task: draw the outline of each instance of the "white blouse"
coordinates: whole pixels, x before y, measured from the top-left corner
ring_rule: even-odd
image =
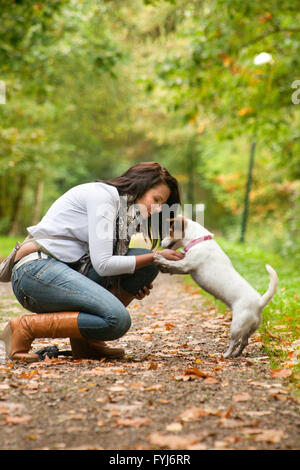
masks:
[[[49,253],[59,260],[68,263],[77,262],[84,254],[89,253],[93,267],[100,276],[108,276],[134,272],[136,264],[135,256],[119,256],[113,255],[114,239],[114,233],[118,212],[120,208],[120,197],[117,189],[113,186],[98,182],[92,182],[73,187],[54,202],[40,222],[36,226],[27,227],[28,233],[38,240],[38,244]],[[53,239],[37,239],[48,235],[53,236],[71,236],[79,241]]]

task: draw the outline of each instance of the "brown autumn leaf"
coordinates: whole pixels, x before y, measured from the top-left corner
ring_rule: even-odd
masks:
[[[193,369],[186,369],[185,371],[185,375],[195,375],[196,377],[203,378],[214,378],[213,376],[209,374],[198,369],[199,368],[194,367]]]
[[[144,390],[147,391],[156,391],[161,389],[165,386],[162,384],[155,384],[157,385],[153,385],[145,388]]]
[[[18,415],[23,413],[25,409],[25,407],[23,404],[11,402],[0,402],[0,413],[7,414],[11,414]]]
[[[114,385],[108,388],[108,390],[112,392],[121,392],[125,391],[125,387],[120,385]]]
[[[20,387],[21,389],[30,390],[36,390],[38,389],[40,384],[39,383],[39,382],[35,380],[31,380],[31,381],[25,384]]]
[[[167,447],[173,450],[180,449],[186,449],[199,443],[203,439],[202,435],[193,434],[193,433],[182,436],[175,435],[171,434],[165,434],[158,432],[154,432],[149,435],[149,440],[152,445],[159,447]]]
[[[5,383],[4,384],[0,384],[0,391],[4,390],[8,390],[10,389],[10,385]]]
[[[145,385],[145,383],[141,382],[133,382],[129,384],[129,387],[135,390],[143,390]]]
[[[150,418],[136,417],[134,418],[118,418],[115,420],[115,424],[118,426],[131,427],[135,427],[135,428],[143,426],[148,426],[151,422]]]
[[[173,422],[166,426],[166,430],[170,432],[177,432],[181,431],[183,427],[181,423],[175,422]]]
[[[246,392],[243,393],[234,395],[233,398],[234,401],[237,402],[242,402],[250,400],[252,398],[250,394]]]
[[[204,382],[207,384],[218,384],[219,382],[220,381],[215,378],[211,376],[212,377],[206,377],[208,378],[204,379]]]
[[[191,407],[193,408],[189,408],[180,414],[179,417],[182,421],[187,422],[197,421],[202,418],[209,415],[214,415],[220,413],[215,410],[214,410],[207,408],[206,409],[198,407]]]
[[[254,436],[254,440],[257,441],[262,441],[269,442],[272,444],[278,444],[284,437],[284,432],[280,429],[265,429],[263,432]]]
[[[4,419],[4,424],[26,424],[31,418],[31,416],[29,415],[25,415],[21,416],[6,416]]]
[[[269,430],[255,428],[253,429],[249,428],[245,428],[240,431],[244,434],[251,435],[252,439],[258,442],[266,442],[275,444],[280,443],[281,439],[285,437],[284,433],[282,430],[274,429],[267,429]]]
[[[271,376],[277,378],[286,378],[292,375],[293,372],[292,369],[271,369],[270,372]]]
[[[245,423],[240,419],[239,418],[235,419],[220,418],[217,422],[222,428],[234,428],[242,426],[244,426]]]

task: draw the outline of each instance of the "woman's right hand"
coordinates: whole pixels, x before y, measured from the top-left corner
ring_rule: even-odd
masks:
[[[159,251],[159,253],[160,255],[169,260],[177,261],[183,259],[185,255],[184,254],[171,249],[165,249],[161,251]]]

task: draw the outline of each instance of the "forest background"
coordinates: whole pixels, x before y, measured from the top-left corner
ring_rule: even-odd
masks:
[[[300,143],[300,10],[298,1],[208,0],[145,1],[139,0],[43,0],[0,0],[0,172],[0,235],[18,237],[26,235],[26,227],[37,223],[54,200],[74,185],[118,175],[137,162],[155,160],[168,168],[181,184],[184,204],[205,203],[205,227],[233,242],[240,241],[245,207],[245,195],[251,155],[253,166],[246,241],[299,262]]]

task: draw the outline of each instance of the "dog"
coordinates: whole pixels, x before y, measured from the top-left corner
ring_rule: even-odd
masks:
[[[261,322],[263,309],[270,301],[274,295],[277,287],[278,277],[275,270],[267,263],[266,268],[270,276],[269,288],[262,297],[234,268],[229,258],[223,251],[215,240],[213,240],[214,235],[201,225],[190,219],[178,216],[171,222],[170,234],[163,239],[161,243],[162,248],[177,249],[184,246],[185,257],[177,261],[166,260],[158,251],[154,255],[154,260],[160,271],[172,274],[190,274],[194,281],[203,289],[225,303],[232,311],[232,320],[230,330],[230,344],[223,358],[240,356],[247,345],[249,337],[257,330]]]

